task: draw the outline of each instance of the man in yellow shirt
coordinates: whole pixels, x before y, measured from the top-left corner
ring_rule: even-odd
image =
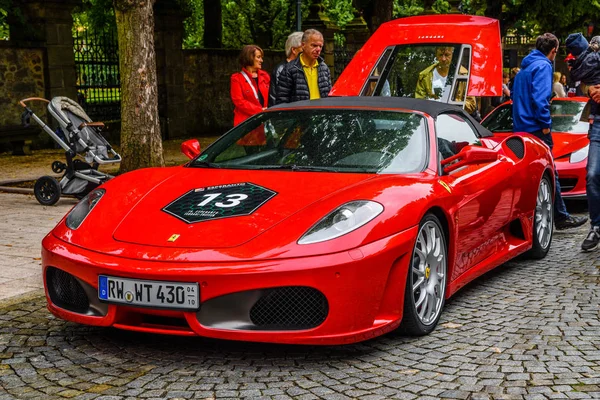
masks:
[[[294,102],[296,101],[317,99],[327,97],[331,88],[331,78],[330,71],[328,67],[320,56],[324,42],[323,35],[318,31],[313,29],[309,29],[304,32],[302,40],[302,52],[299,57],[287,64],[281,73],[276,91],[276,104]]]

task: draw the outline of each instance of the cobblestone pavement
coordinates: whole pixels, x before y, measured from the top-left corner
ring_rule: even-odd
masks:
[[[341,399],[349,398],[368,399],[439,399],[515,399],[600,398],[600,252],[581,253],[578,248],[587,228],[583,227],[572,233],[557,232],[548,258],[538,261],[517,260],[506,264],[465,287],[448,302],[438,328],[427,337],[409,338],[391,334],[358,344],[338,347],[287,346],[220,341],[201,338],[180,338],[81,326],[59,320],[49,314],[41,291],[0,302],[0,399],[43,398],[120,399],[154,398]]]

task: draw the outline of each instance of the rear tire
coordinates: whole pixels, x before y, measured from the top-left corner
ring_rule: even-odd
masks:
[[[552,241],[554,221],[553,222],[554,202],[552,194],[552,186],[548,177],[544,175],[540,182],[536,199],[536,204],[534,218],[532,237],[532,247],[525,255],[530,258],[535,259],[541,259],[545,257],[549,250]]]
[[[420,223],[418,232],[410,262],[405,290],[404,303],[404,313],[400,329],[402,333],[415,336],[422,336],[428,334],[434,330],[440,318],[445,300],[447,268],[447,246],[444,232],[438,218],[432,214],[427,214]]]
[[[48,206],[53,205],[58,201],[61,195],[61,190],[59,182],[53,177],[49,176],[43,176],[36,181],[34,187],[34,194],[37,200],[40,204]]]

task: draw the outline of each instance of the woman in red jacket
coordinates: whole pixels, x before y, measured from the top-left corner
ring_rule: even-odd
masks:
[[[234,126],[239,124],[251,116],[260,112],[267,107],[270,79],[270,75],[261,69],[263,60],[263,50],[259,47],[255,45],[245,45],[240,54],[239,60],[242,70],[231,75],[231,98],[234,105]],[[265,139],[264,130],[259,128],[238,141],[238,144],[245,146],[255,146],[264,145],[266,141]]]

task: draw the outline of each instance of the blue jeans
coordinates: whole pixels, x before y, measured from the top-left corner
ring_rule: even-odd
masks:
[[[600,226],[600,116],[596,116],[592,125],[590,126],[589,133],[590,144],[586,169],[586,189],[588,204],[588,208],[590,216],[590,221],[592,226]]]
[[[560,221],[564,220],[569,217],[564,201],[561,194],[561,189],[559,181],[558,172],[556,169],[556,165],[554,163],[555,182],[554,217],[555,221]],[[548,145],[551,151],[553,148],[553,143],[552,136],[551,132],[547,134],[543,134],[541,130],[539,131],[531,132],[531,134],[541,139],[544,143]],[[589,157],[588,162],[589,164]],[[600,189],[599,192],[600,195]]]

